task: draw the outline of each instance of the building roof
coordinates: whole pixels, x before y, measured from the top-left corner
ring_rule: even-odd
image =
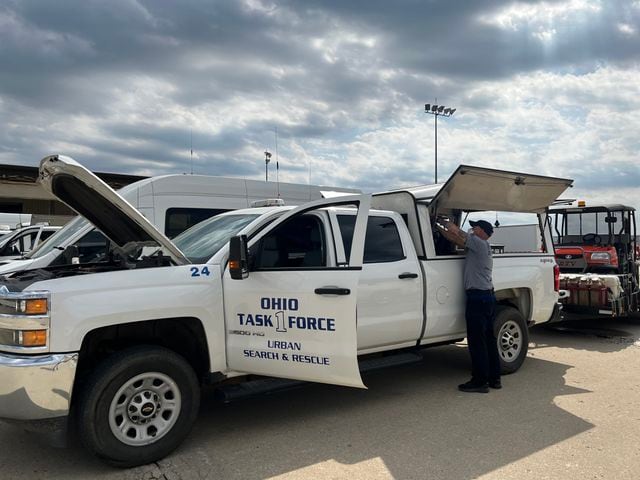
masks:
[[[4,164],[0,164],[0,182],[10,182],[31,184],[35,183],[38,177],[38,167]],[[115,190],[134,182],[149,177],[143,176],[133,175],[112,173],[93,172]]]

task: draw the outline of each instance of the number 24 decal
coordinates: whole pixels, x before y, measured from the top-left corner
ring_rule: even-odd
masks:
[[[205,276],[209,276],[210,272],[207,266],[205,266],[201,268],[201,269],[197,267],[192,267],[190,268],[191,276],[194,277]]]

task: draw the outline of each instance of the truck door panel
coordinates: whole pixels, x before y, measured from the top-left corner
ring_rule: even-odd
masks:
[[[373,215],[368,218],[367,233],[365,239],[363,269],[358,288],[358,351],[366,351],[386,346],[414,342],[419,338],[423,322],[422,304],[423,294],[423,282],[420,267],[408,233],[403,224],[398,225],[391,216]],[[351,243],[354,215],[337,214],[338,222],[346,251]]]
[[[223,277],[224,304],[227,347],[227,362],[229,369],[240,372],[365,388],[360,377],[357,359],[356,306],[359,279],[361,272],[365,229],[370,197],[359,195],[312,202],[283,215],[249,241],[250,271],[248,278],[241,280],[231,279],[227,268]],[[329,227],[327,215],[318,215],[317,208],[354,203],[358,205],[358,221],[348,264],[341,267],[336,266],[333,253],[334,231]]]

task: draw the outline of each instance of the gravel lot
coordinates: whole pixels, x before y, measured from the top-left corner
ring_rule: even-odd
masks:
[[[295,390],[256,397],[225,406],[217,404],[205,393],[198,423],[185,444],[170,457],[156,464],[123,471],[107,467],[77,446],[59,450],[38,442],[36,437],[0,424],[0,473],[2,480],[15,479],[247,479],[270,478],[289,479],[334,478],[363,479],[506,479],[640,479],[640,318],[630,320],[582,321],[554,329],[538,328],[532,329],[529,357],[520,371],[503,379],[504,389],[487,394],[460,394],[455,386],[468,378],[468,356],[464,344],[426,350],[423,363],[393,368],[364,376],[368,391],[312,384]]]

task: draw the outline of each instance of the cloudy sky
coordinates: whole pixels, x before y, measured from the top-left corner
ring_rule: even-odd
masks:
[[[424,114],[424,104],[437,102],[457,109],[453,116],[438,121],[438,178],[442,181],[461,163],[573,178],[576,186],[567,196],[597,201],[624,202],[640,207],[640,0],[487,1],[461,0],[352,1],[342,0],[181,0],[40,1],[3,0],[0,11],[0,163],[34,165],[46,154],[63,153],[98,171],[151,175],[189,172],[263,179],[265,148],[276,156],[275,132],[277,128],[280,180],[360,188],[367,191],[434,182],[434,116]]]

